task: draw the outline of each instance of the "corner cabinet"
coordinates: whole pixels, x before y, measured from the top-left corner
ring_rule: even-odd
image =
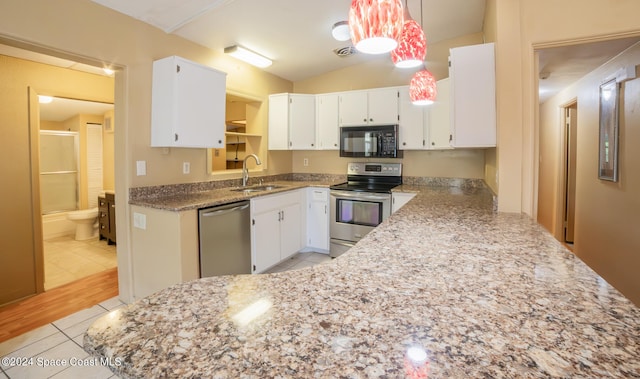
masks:
[[[251,199],[251,241],[253,273],[260,273],[284,260],[302,249],[305,223],[302,217],[303,211],[302,206],[303,190],[294,190],[276,194],[256,197]]]
[[[450,50],[450,81],[452,111],[451,116],[451,130],[452,138],[451,145],[456,148],[496,147],[496,112],[495,89],[495,66],[494,43],[457,47]]]
[[[151,147],[159,147],[223,148],[225,141],[225,120],[226,74],[212,68],[175,56],[165,58],[153,62],[152,99],[151,132]]]
[[[283,93],[281,94],[274,94],[269,96],[268,135],[268,146],[269,150],[304,150],[315,149],[315,115],[316,99],[315,95]]]

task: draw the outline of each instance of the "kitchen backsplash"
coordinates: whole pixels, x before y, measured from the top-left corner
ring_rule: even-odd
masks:
[[[224,188],[241,186],[241,179],[227,179],[201,182],[130,188],[129,193],[130,200],[134,200],[176,196]],[[473,188],[488,188],[482,179],[451,178],[431,177],[419,177],[403,176],[403,183],[407,185],[442,187]],[[328,174],[300,173],[285,174],[251,177],[250,183],[251,185],[260,183],[260,180],[265,183],[280,181],[300,181],[334,183],[341,183],[347,180],[346,175]]]

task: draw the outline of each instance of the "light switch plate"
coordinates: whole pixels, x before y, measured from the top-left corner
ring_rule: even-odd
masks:
[[[133,219],[134,227],[141,229],[146,229],[146,216],[147,215],[135,212],[133,214]]]
[[[145,176],[146,174],[146,161],[136,161],[136,172],[137,176]]]

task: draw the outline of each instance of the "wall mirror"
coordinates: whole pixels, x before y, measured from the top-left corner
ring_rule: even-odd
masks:
[[[598,175],[599,179],[617,182],[618,178],[618,138],[619,134],[618,119],[619,90],[620,86],[614,78],[600,85],[599,94],[599,171]]]
[[[263,101],[246,95],[239,95],[228,91],[226,95],[226,117],[225,147],[218,149],[207,149],[207,165],[209,174],[222,174],[241,170],[244,158],[250,154],[257,154],[262,161],[262,165],[266,167],[266,154],[262,154],[261,147],[263,131],[263,124],[260,120],[260,113]],[[256,169],[255,161],[251,159],[247,163],[250,170]]]

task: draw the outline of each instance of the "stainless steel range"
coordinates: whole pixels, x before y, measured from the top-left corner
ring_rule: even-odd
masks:
[[[330,187],[330,235],[331,239],[330,252],[331,257],[336,257],[347,250],[384,220],[390,216],[392,204],[391,197],[391,189],[402,184],[402,163],[348,163],[347,183],[338,184]]]

